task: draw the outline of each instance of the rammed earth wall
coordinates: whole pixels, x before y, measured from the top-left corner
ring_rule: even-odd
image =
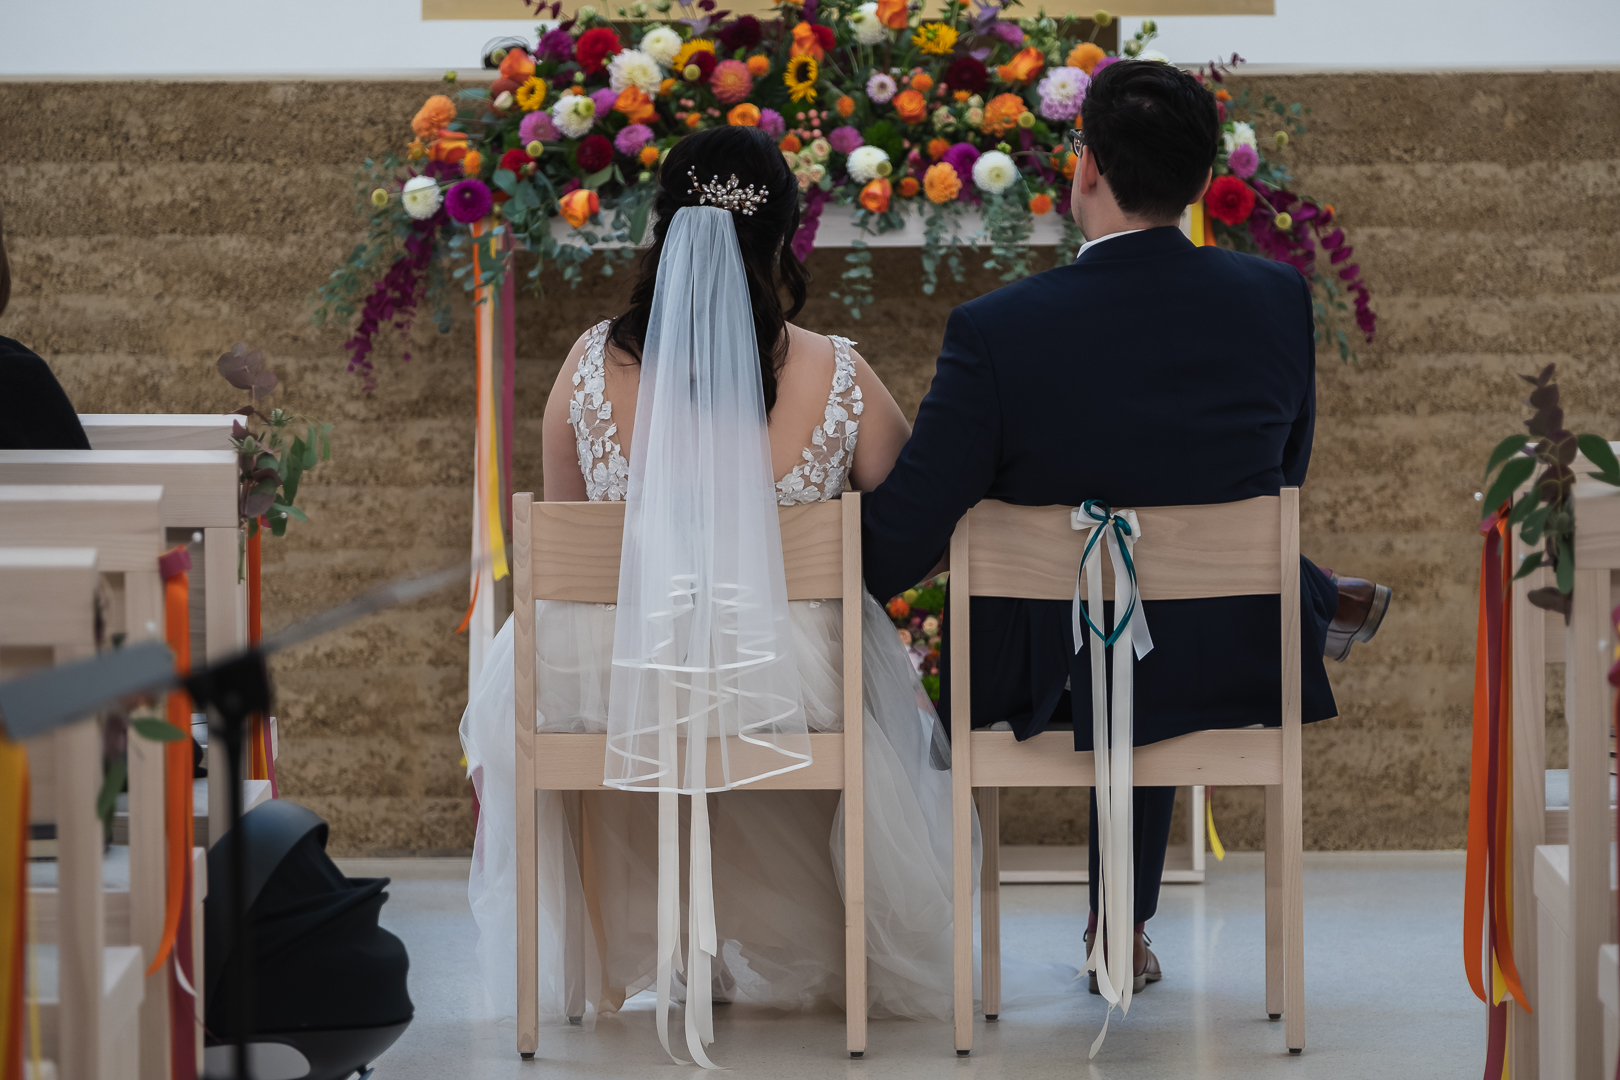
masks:
[[[1375,294],[1381,333],[1353,367],[1322,353],[1315,457],[1304,496],[1304,548],[1324,564],[1391,583],[1398,600],[1378,640],[1332,671],[1343,716],[1306,730],[1306,843],[1316,849],[1461,847],[1464,837],[1477,542],[1473,499],[1486,451],[1520,419],[1518,373],[1557,361],[1572,428],[1619,436],[1620,215],[1620,73],[1251,76],[1279,95],[1312,105],[1311,131],[1284,153],[1306,189],[1336,204]],[[278,402],[335,424],[335,462],[312,477],[299,496],[312,520],[264,547],[266,628],[281,626],[388,577],[438,564],[467,550],[473,394],[468,304],[449,338],[420,326],[409,365],[390,339],[379,348],[379,389],[368,398],[344,371],[343,330],[311,327],[306,298],[358,236],[350,179],[360,159],[395,147],[430,84],[411,82],[0,82],[0,195],[16,285],[0,329],[46,356],[82,412],[226,411],[239,400],[212,371],[213,358],[239,338],[263,348],[285,381]],[[333,850],[351,853],[466,851],[472,844],[472,805],[455,730],[464,701],[465,643],[451,634],[465,602],[451,592],[308,644],[277,659],[283,791],[331,820]],[[877,305],[856,323],[826,293],[843,267],[841,250],[814,254],[815,296],[800,322],[851,336],[910,412],[926,390],[948,309],[997,283],[989,273],[921,295],[916,251],[877,251]],[[540,417],[560,359],[581,329],[617,309],[629,281],[622,272],[572,291],[554,278],[521,305],[515,467],[519,488],[540,491]],[[1062,844],[1085,836],[1084,800],[1073,792],[1014,791],[1003,807],[1005,841]],[[1223,789],[1214,799],[1224,839],[1235,848],[1260,844],[1259,792]],[[1030,313],[1049,322],[1054,342],[1086,336],[1058,312]],[[1562,755],[1561,721],[1549,725],[1550,756]]]

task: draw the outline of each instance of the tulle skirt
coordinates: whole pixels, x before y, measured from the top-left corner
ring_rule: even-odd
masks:
[[[948,1020],[952,1001],[952,884],[949,750],[939,721],[889,620],[869,596],[863,606],[868,1014]],[[745,788],[710,796],[716,913],[721,952],[713,987],[715,998],[793,1008],[824,1001],[844,1006],[843,793],[832,791],[753,791]],[[653,984],[656,971],[657,798],[649,792],[538,793],[539,1008],[542,1019],[593,1019]],[[515,1015],[516,846],[514,776],[513,626],[510,618],[497,636],[460,725],[460,735],[481,809],[468,894],[479,931],[478,958],[496,1014]],[[537,605],[538,732],[605,733],[615,612],[612,605],[543,602]],[[790,604],[804,704],[811,731],[841,731],[842,605],[838,600]],[[974,816],[973,851],[975,890],[982,845]]]

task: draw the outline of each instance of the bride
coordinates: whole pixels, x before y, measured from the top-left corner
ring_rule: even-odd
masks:
[[[571,350],[552,391],[543,421],[545,499],[628,502],[618,605],[539,603],[536,618],[539,732],[608,732],[607,791],[584,793],[578,824],[596,882],[583,881],[562,793],[539,793],[539,992],[542,1017],[593,1020],[645,989],[658,988],[660,1040],[669,1048],[665,1015],[670,999],[687,996],[687,1050],[703,1065],[709,1002],[733,1000],[787,1008],[843,1000],[843,829],[839,791],[750,790],[734,761],[724,777],[702,776],[703,755],[679,778],[673,737],[738,736],[769,748],[777,772],[807,760],[809,731],[841,731],[841,601],[785,601],[776,506],[829,500],[883,481],[910,429],[884,385],[846,339],[822,336],[789,323],[805,303],[807,274],[789,246],[799,221],[799,189],[778,148],[757,128],[719,127],[681,139],[661,166],[653,237],[627,311],[586,331]],[[952,986],[949,748],[912,665],[877,602],[864,598],[867,937],[870,1015],[948,1019]],[[481,809],[469,891],[486,985],[503,1015],[515,1012],[515,889],[513,625],[507,620],[473,690],[459,730]],[[581,995],[564,976],[566,941],[593,940]],[[674,848],[676,793],[719,792],[678,802],[691,836],[684,864]],[[691,879],[686,912],[681,913],[675,874]],[[570,912],[588,911],[589,931],[568,924]],[[684,968],[679,955],[682,925],[692,940]]]

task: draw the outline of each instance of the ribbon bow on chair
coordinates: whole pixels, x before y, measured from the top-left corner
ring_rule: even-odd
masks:
[[[1097,929],[1085,969],[1096,971],[1099,990],[1109,1004],[1109,1016],[1115,1004],[1128,1014],[1134,979],[1134,893],[1132,788],[1133,712],[1133,658],[1143,658],[1154,648],[1139,593],[1132,551],[1142,532],[1134,510],[1113,511],[1104,503],[1092,499],[1071,512],[1071,528],[1089,532],[1077,574],[1072,617],[1076,654],[1093,634],[1099,643],[1091,651],[1093,742],[1101,882],[1098,889]],[[1102,558],[1091,559],[1100,542],[1106,545],[1114,570],[1114,627],[1104,632]],[[1114,646],[1112,710],[1108,702],[1105,652]],[[1106,1017],[1103,1029],[1089,1049],[1094,1058],[1109,1030]],[[1081,580],[1087,585],[1083,604]]]

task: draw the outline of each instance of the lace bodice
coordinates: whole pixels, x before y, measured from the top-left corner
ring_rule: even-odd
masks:
[[[822,421],[811,433],[810,444],[802,450],[803,461],[775,484],[779,505],[792,505],[837,499],[844,492],[858,437],[858,419],[864,408],[860,387],[856,385],[850,339],[834,336],[835,370]],[[588,342],[572,380],[575,389],[570,407],[570,423],[574,430],[580,466],[589,501],[623,501],[628,490],[628,464],[621,451],[611,402],[604,394],[607,333],[610,325],[606,320],[591,329]]]

